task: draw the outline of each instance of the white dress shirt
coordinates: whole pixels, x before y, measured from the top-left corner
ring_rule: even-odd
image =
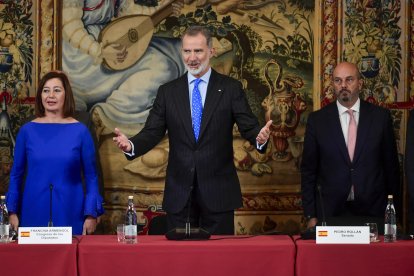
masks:
[[[345,141],[345,142],[348,147],[348,133],[350,118],[350,114],[347,112],[348,108],[341,105],[337,100],[337,104],[339,115],[341,126]],[[356,102],[350,109],[352,109],[356,124],[358,126],[360,111],[360,99],[358,98]],[[352,184],[350,192],[348,196],[347,201],[351,201],[355,200],[354,190],[354,186]]]
[[[337,100],[337,104],[339,115],[342,131],[344,136],[346,145],[348,145],[348,132],[350,117],[349,113],[347,112],[348,108],[343,106]],[[359,97],[357,101],[351,108],[349,108],[353,110],[353,114],[356,122],[357,127],[358,126],[360,111],[360,100]]]

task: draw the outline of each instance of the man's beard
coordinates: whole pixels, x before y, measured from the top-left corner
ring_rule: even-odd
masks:
[[[350,97],[351,93],[350,91],[346,89],[343,89],[339,91],[338,97],[344,102],[348,102],[350,101]]]
[[[204,71],[207,67],[209,63],[208,59],[207,61],[204,61],[206,62],[200,64],[198,68],[194,69],[191,69],[185,62],[185,67],[189,73],[195,76],[196,75],[198,75]]]

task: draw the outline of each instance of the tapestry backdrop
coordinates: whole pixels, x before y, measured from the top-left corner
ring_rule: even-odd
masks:
[[[49,70],[58,68],[68,73],[75,94],[77,109],[90,112],[95,123],[102,169],[106,213],[103,217],[100,229],[103,233],[113,233],[115,225],[123,220],[128,195],[134,195],[134,201],[141,214],[140,223],[145,226],[149,218],[160,213],[168,155],[168,135],[155,149],[129,163],[112,142],[113,130],[116,126],[129,135],[133,135],[141,129],[151,107],[159,85],[176,78],[185,72],[181,58],[180,36],[188,26],[195,24],[207,26],[213,35],[213,44],[217,55],[211,60],[214,69],[241,81],[252,109],[263,125],[269,118],[273,120],[271,140],[266,154],[259,154],[241,138],[236,126],[234,128],[234,161],[241,182],[244,206],[236,212],[236,233],[250,234],[273,230],[298,233],[303,226],[300,193],[300,165],[306,119],[310,112],[334,100],[330,77],[335,64],[341,60],[347,60],[357,63],[365,79],[363,98],[380,105],[392,108],[400,153],[404,147],[406,112],[412,105],[409,100],[410,60],[409,41],[403,40],[410,35],[411,4],[399,1],[362,1],[252,0],[186,0],[182,3],[170,0],[73,0],[9,1],[0,1],[0,80],[1,84],[0,143],[0,193],[6,192],[13,159],[13,149],[18,129],[33,112],[33,98],[39,77]]]

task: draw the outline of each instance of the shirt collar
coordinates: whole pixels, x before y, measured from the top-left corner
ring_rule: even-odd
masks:
[[[347,112],[348,108],[340,104],[339,101],[336,101],[338,109],[340,115],[346,112]],[[355,112],[360,112],[360,99],[358,98],[356,102],[350,109],[351,109]]]
[[[211,67],[210,67],[208,71],[202,76],[199,78],[206,83],[208,83],[209,79],[211,75],[212,70]],[[190,73],[188,71],[188,84],[190,84],[196,80],[197,78]]]

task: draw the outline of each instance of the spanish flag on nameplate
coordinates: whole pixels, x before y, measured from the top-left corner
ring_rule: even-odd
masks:
[[[21,237],[30,237],[30,231],[24,231],[26,232],[21,232]]]
[[[327,237],[328,235],[328,231],[324,230],[320,230],[322,231],[318,231],[318,237]]]

